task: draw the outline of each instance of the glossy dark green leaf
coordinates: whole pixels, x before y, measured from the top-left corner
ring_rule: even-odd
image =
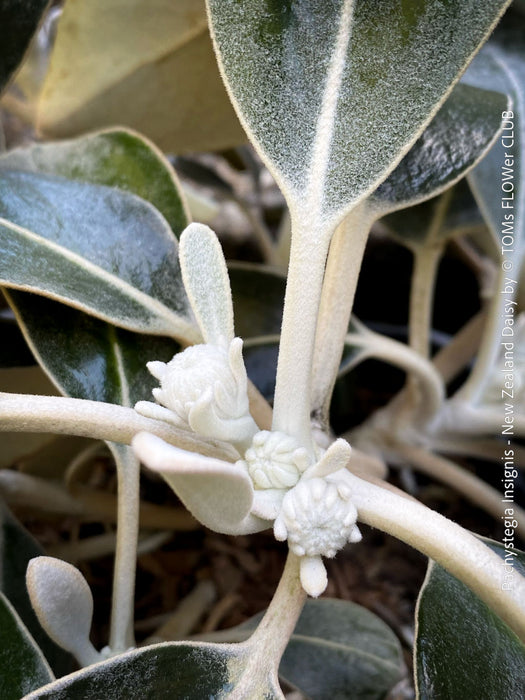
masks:
[[[230,263],[228,267],[234,307],[235,323],[235,333],[242,338],[250,338],[280,333],[286,281],[285,276],[276,271],[261,265],[245,263]]]
[[[58,303],[41,297],[12,291],[8,295],[19,317],[21,326],[29,343],[40,363],[52,377],[54,382],[61,391],[70,396],[131,406],[138,400],[151,400],[151,388],[159,384],[146,369],[146,363],[152,359],[168,362],[180,348],[175,342],[170,339],[133,333],[115,327]]]
[[[50,0],[25,0],[21,2],[17,0],[0,0],[0,92],[4,89],[10,78],[21,62],[32,38],[38,27],[45,10]]]
[[[4,700],[19,700],[24,695],[54,680],[53,674],[41,652],[13,607],[0,591],[0,697]]]
[[[128,405],[132,405],[138,400],[150,398],[155,381],[146,369],[146,362],[153,359],[168,361],[180,349],[175,342],[167,339],[127,332],[48,299],[12,290],[7,296],[15,309],[27,339],[41,362],[63,392],[72,396]],[[38,172],[70,178],[83,183],[103,185],[128,191],[149,201],[165,216],[175,234],[179,236],[187,223],[187,217],[176,179],[170,165],[148,141],[128,130],[117,129],[55,144],[36,145],[13,151],[0,160],[0,166],[15,168],[23,172]],[[178,265],[176,245],[171,235],[166,238],[167,247],[151,251],[166,275],[177,277]],[[132,266],[145,255],[140,240],[131,236],[127,242],[131,249]],[[173,282],[165,278],[163,283],[168,286]],[[124,256],[125,250],[112,253]],[[149,274],[145,268],[141,274]]]
[[[241,693],[240,697],[254,697],[249,695],[242,695],[242,673],[248,660],[248,654],[240,648],[223,645],[181,642],[160,644],[133,651],[92,666],[53,683],[27,696],[24,700],[101,700],[170,700],[177,698],[188,700],[198,700],[226,698],[234,689]],[[278,690],[270,685],[257,696],[257,700],[272,700],[279,697]]]
[[[419,597],[417,614],[416,663],[416,683],[421,700],[433,700],[440,697],[449,700],[464,700],[468,698],[496,698],[500,700],[515,700],[523,696],[525,677],[525,646],[502,620],[497,616],[466,586],[438,565],[431,562]],[[502,565],[509,574],[508,585],[512,585],[512,576],[525,575],[525,553],[510,553],[505,559],[505,548],[501,543],[487,542],[503,558]]]
[[[487,35],[508,3],[503,0],[451,2],[432,0],[400,3],[396,0],[372,3],[368,0],[337,0],[321,3],[304,0],[300,2],[208,0],[212,31],[219,60],[235,106],[248,133],[285,192],[293,209],[316,219],[322,214],[326,220],[338,221],[355,200],[371,192],[385,178],[424,129],[438,105]]]
[[[369,198],[368,205],[378,211],[385,213],[410,206],[435,196],[466,174],[488,151],[501,125],[501,114],[507,107],[508,97],[500,93],[480,89],[464,84],[458,84],[424,132],[397,167]]]
[[[41,547],[13,516],[4,504],[0,502],[0,589],[15,609],[37,644],[42,651],[57,677],[70,672],[73,666],[72,657],[57,646],[45,633],[37,619],[30,602],[25,583],[25,576],[29,560],[44,553]]]

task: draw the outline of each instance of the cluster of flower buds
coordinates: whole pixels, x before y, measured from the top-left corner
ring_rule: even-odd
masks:
[[[205,343],[187,348],[168,363],[150,362],[147,367],[161,385],[152,391],[157,403],[142,400],[134,408],[144,416],[168,422],[201,438],[219,440],[235,448],[240,459],[232,463],[184,451],[148,433],[139,433],[132,442],[137,455],[146,465],[162,474],[194,515],[207,526],[220,532],[242,534],[274,527],[275,538],[287,541],[292,551],[301,558],[300,574],[303,587],[311,596],[317,596],[326,588],[327,580],[322,557],[332,557],[348,542],[355,542],[362,538],[356,524],[357,512],[352,502],[350,489],[343,479],[352,452],[345,440],[337,440],[316,459],[292,437],[277,431],[260,431],[250,413],[247,375],[242,356],[242,340],[233,336],[233,306],[226,267],[220,246],[213,232],[205,226],[192,223],[180,238],[180,257],[184,284]]]

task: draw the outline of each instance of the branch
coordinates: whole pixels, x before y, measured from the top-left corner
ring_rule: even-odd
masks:
[[[450,573],[460,579],[515,631],[521,639],[525,641],[525,578],[515,571],[511,590],[501,590],[505,579],[505,565],[503,560],[481,541],[458,525],[423,505],[397,495],[381,487],[365,481],[345,471],[344,478],[352,489],[354,503],[358,511],[360,521],[389,533],[414,547],[437,562]]]
[[[149,432],[183,449],[232,462],[238,459],[238,454],[226,444],[213,441],[206,442],[195,437],[190,433],[176,428],[162,421],[153,420],[140,415],[130,408],[94,401],[80,399],[5,393],[0,392],[0,432],[41,432],[82,436],[125,444],[129,444],[136,433],[143,431]]]

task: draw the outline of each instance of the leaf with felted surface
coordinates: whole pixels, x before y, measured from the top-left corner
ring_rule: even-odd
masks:
[[[37,29],[50,0],[28,0],[23,3],[6,0],[0,0],[0,44],[1,48],[0,57],[0,92],[4,89],[21,62],[32,38]]]
[[[143,700],[147,698],[166,700],[176,697],[191,700],[226,697],[235,690],[243,698],[243,686],[247,679],[242,675],[249,662],[249,654],[241,647],[201,643],[182,642],[159,644],[128,652],[82,670],[48,685],[26,696],[23,700],[100,700],[101,696],[109,700]],[[262,700],[272,700],[283,697],[279,688],[269,680],[256,696]]]
[[[59,303],[39,296],[13,291],[7,293],[28,343],[41,364],[64,394],[78,398],[102,401],[131,407],[136,401],[148,399],[157,382],[147,370],[146,363],[152,359],[168,362],[181,347],[175,342],[167,338],[137,334],[118,328]]]
[[[116,187],[134,194],[149,202],[163,215],[177,239],[189,221],[179,183],[170,164],[156,147],[144,137],[128,129],[114,128],[73,139],[50,143],[36,143],[9,151],[0,157],[0,171],[13,170],[61,176],[68,179],[87,183]]]
[[[436,0],[401,5],[393,0],[379,5],[361,0],[339,0],[321,5],[310,0],[260,3],[255,0],[240,3],[229,0],[208,0],[212,32],[222,71],[243,125],[287,196],[292,210],[311,217],[310,226],[336,224],[355,201],[369,194],[387,176],[418,137],[474,53],[485,40],[508,2],[496,0],[482,4],[470,2],[444,4]],[[320,54],[318,46],[328,47]]]
[[[437,195],[460,179],[486,155],[501,127],[501,114],[508,106],[508,98],[499,92],[481,89],[460,82],[455,88],[421,136],[396,168],[368,199],[367,205],[380,214],[406,208]]]
[[[416,667],[416,685],[422,700],[440,697],[456,700],[479,697],[513,700],[522,695],[525,672],[525,646],[503,621],[496,615],[466,586],[432,561],[418,599],[415,655]],[[513,576],[525,575],[525,554],[514,549],[509,556],[501,543],[486,541],[502,558],[502,567],[508,567],[510,585]],[[512,564],[507,560],[510,555]]]
[[[0,243],[3,253],[0,268],[0,281],[6,286],[32,291],[61,301],[119,325],[143,332],[193,338],[195,334],[179,271],[176,241],[165,220],[151,205],[134,195],[112,188],[73,181],[57,176],[18,171],[3,171],[0,175],[2,190],[0,198]]]
[[[54,680],[53,674],[43,655],[15,610],[4,595],[0,591],[0,694],[3,700],[18,700],[24,695]]]
[[[48,71],[37,106],[37,127],[45,136],[64,137],[112,124],[123,123],[149,135],[164,151],[179,152],[216,150],[232,146],[246,139],[232,108],[219,75],[208,32],[203,0],[151,0],[146,4],[139,0],[90,0],[89,4],[68,0],[64,6]]]

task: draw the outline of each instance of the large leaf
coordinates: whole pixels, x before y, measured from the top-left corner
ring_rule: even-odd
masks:
[[[379,618],[365,608],[351,602],[333,599],[308,599],[301,614],[282,658],[279,668],[279,676],[296,687],[309,697],[319,700],[380,700],[403,677],[404,665],[400,643],[390,628]],[[260,613],[238,627],[216,633],[217,637],[227,640],[243,640],[259,623],[264,613]]]
[[[0,695],[3,700],[18,700],[24,695],[52,681],[54,677],[44,657],[12,606],[0,591]]]
[[[151,0],[145,4],[142,0],[91,0],[87,3],[66,0],[51,61],[37,109],[38,128],[47,136],[71,136],[93,128],[119,123],[134,127],[155,140],[163,150],[178,152],[227,148],[246,139],[232,108],[219,75],[208,32],[204,0]]]
[[[103,698],[107,700],[142,700],[149,698],[160,700],[179,698],[186,700],[203,700],[207,698],[225,699],[234,689],[240,693],[238,697],[251,697],[266,700],[282,697],[280,690],[270,683],[256,695],[243,694],[243,673],[249,661],[249,654],[241,647],[199,643],[166,643],[135,650],[89,667],[44,687],[26,696],[24,700],[99,700]]]
[[[451,700],[464,700],[468,698],[497,698],[501,700],[515,700],[523,695],[525,672],[525,646],[502,620],[497,616],[466,586],[438,565],[431,562],[419,597],[417,613],[416,666],[416,683],[421,700],[430,700],[441,697]],[[525,575],[525,554],[513,550],[507,556],[503,544],[487,542],[503,558],[502,565],[509,574],[508,585],[512,585],[512,576]]]
[[[361,0],[334,0],[322,3],[305,0],[298,2],[208,0],[212,31],[221,68],[242,123],[288,197],[293,212],[309,219],[303,224],[318,230],[336,223],[354,202],[374,190],[396,165],[423,130],[481,43],[485,40],[508,2],[502,0],[451,2],[420,0],[401,4],[396,0],[378,3]]]
[[[14,607],[32,636],[45,655],[57,676],[70,672],[72,667],[72,658],[56,645],[43,630],[34,613],[30,602],[25,583],[26,570],[29,560],[44,553],[40,546],[12,515],[6,507],[0,502],[0,589]]]
[[[476,88],[460,83],[454,89],[430,124],[396,168],[369,198],[367,204],[380,214],[411,206],[435,196],[463,177],[488,151],[501,127],[501,113],[507,109],[508,97],[500,93]]]
[[[55,384],[63,393],[75,397],[129,406],[140,400],[150,400],[151,390],[158,383],[146,369],[146,363],[151,360],[169,361],[180,348],[175,342],[166,338],[137,334],[118,328],[58,303],[44,298],[17,292],[9,292],[7,296],[16,310],[21,328],[35,355]]]
[[[5,285],[41,293],[133,330],[179,336],[195,340],[197,335],[191,323],[191,315],[180,277],[176,242],[165,220],[145,199],[150,200],[165,217],[177,236],[188,222],[176,181],[169,165],[149,143],[131,131],[115,130],[60,144],[36,145],[10,152],[0,159],[0,178],[4,186],[0,209],[5,220],[0,227],[0,243],[5,251],[0,269]]]
[[[309,696],[318,700],[380,700],[401,679],[403,671],[402,651],[398,640],[390,628],[376,616],[364,608],[348,601],[323,599],[307,601],[281,662],[279,674]]]
[[[1,92],[22,60],[31,39],[39,24],[43,14],[50,0],[27,0],[22,3],[15,0],[0,0],[0,92]]]
[[[146,362],[153,359],[168,361],[180,349],[174,341],[130,333],[42,297],[12,291],[7,294],[27,338],[37,357],[63,392],[76,397],[128,405],[150,397],[155,381],[146,370]],[[35,145],[10,152],[0,159],[0,168],[62,176],[77,181],[127,190],[153,204],[165,217],[175,235],[180,235],[188,221],[178,184],[171,167],[154,146],[138,135],[128,130],[114,129],[70,141],[53,144]],[[162,280],[165,285],[177,284],[179,271],[174,238],[168,235],[164,249],[154,250],[150,248],[152,257],[160,256],[158,263],[174,280]],[[135,239],[131,230],[127,242],[128,249],[136,246],[132,257],[141,259],[145,253],[141,239]],[[113,255],[122,255],[122,251],[113,251]]]
[[[112,188],[67,180],[61,177],[12,170],[1,172],[0,222],[0,281],[6,286],[35,292],[57,299],[121,326],[140,331],[182,337],[196,337],[179,273],[176,241],[165,220],[151,205],[135,196]]]
[[[171,166],[154,145],[142,136],[128,129],[118,128],[95,133],[76,139],[44,144],[34,144],[9,151],[0,157],[0,170],[13,170],[62,176],[69,179],[92,184],[105,185],[128,191],[151,203],[165,218],[177,238],[188,223],[188,217],[180,190],[180,185]]]

